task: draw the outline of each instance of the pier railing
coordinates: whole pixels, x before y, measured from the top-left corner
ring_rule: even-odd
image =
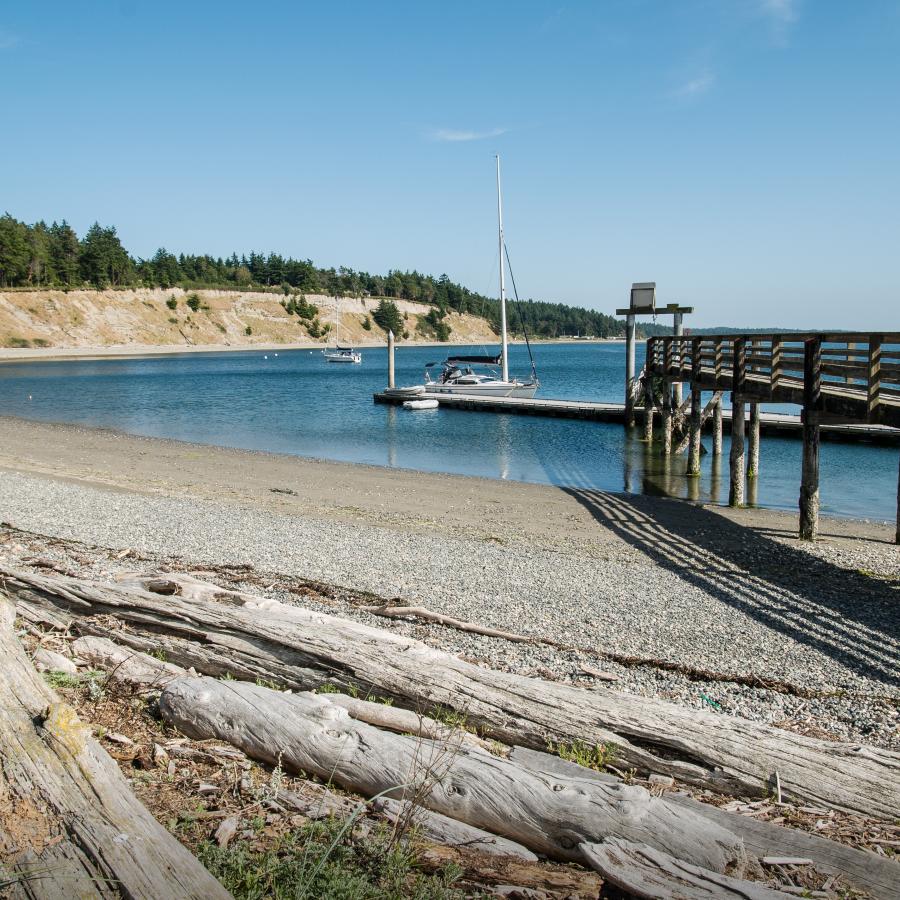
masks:
[[[674,382],[688,382],[703,390],[732,391],[749,401],[811,405],[827,420],[900,426],[900,333],[822,333],[729,334],[659,337],[647,341],[647,373]]]
[[[724,334],[660,337],[648,339],[645,392],[645,424],[647,440],[652,440],[654,406],[661,406],[664,453],[671,453],[673,410],[680,405],[673,385],[691,384],[688,475],[700,475],[700,437],[705,415],[701,410],[703,390],[713,392],[714,435],[713,454],[722,453],[722,392],[730,391],[732,400],[729,505],[744,505],[744,478],[755,479],[759,472],[760,403],[790,403],[802,406],[803,451],[800,496],[800,537],[813,540],[818,530],[820,425],[827,422],[862,423],[900,429],[900,332],[875,333],[818,333]],[[745,407],[750,405],[749,467],[745,467]],[[900,544],[900,490],[899,486],[896,540]],[[663,385],[661,393],[651,382],[661,378]]]

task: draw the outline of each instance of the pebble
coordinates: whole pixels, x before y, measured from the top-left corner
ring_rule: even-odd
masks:
[[[398,599],[481,625],[552,639],[581,649],[568,650],[537,644],[518,644],[432,625],[386,620],[342,603],[321,604],[272,587],[271,596],[404,633],[465,658],[505,670],[589,687],[661,698],[686,707],[784,725],[813,735],[900,749],[900,606],[897,588],[900,565],[897,546],[859,540],[856,546],[811,545],[754,535],[742,543],[725,530],[680,543],[677,554],[667,553],[665,529],[644,543],[637,537],[601,547],[587,540],[550,547],[512,539],[500,545],[494,540],[268,511],[214,500],[132,494],[18,473],[0,473],[0,503],[5,519],[23,530],[133,552],[121,565],[134,569],[137,555],[176,557],[198,564],[251,564],[259,571],[303,578]],[[695,678],[649,665],[625,666],[603,656],[604,652],[668,661],[713,672],[780,680],[821,695],[809,697],[717,679]],[[584,673],[583,665],[619,678],[613,686]],[[72,563],[64,552],[48,546],[41,554]]]

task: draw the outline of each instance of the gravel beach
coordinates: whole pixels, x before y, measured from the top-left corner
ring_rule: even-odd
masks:
[[[222,449],[81,428],[0,419],[0,519],[23,531],[153,557],[139,565],[149,569],[176,558],[194,565],[246,563],[271,576],[271,595],[301,602],[278,585],[281,577],[299,577],[347,588],[327,610],[412,634],[429,643],[500,668],[603,688],[583,667],[616,675],[616,688],[714,709],[819,735],[900,748],[900,553],[885,525],[823,520],[823,540],[810,547],[794,539],[795,516],[764,510],[727,511],[678,501],[385,469]],[[565,647],[515,643],[458,632],[447,627],[385,620],[355,608],[353,591],[396,597],[470,622],[557,641]],[[0,546],[0,560],[18,562],[36,549],[10,540]],[[785,682],[775,690],[740,683],[729,677]],[[47,552],[66,556],[66,548],[47,544]],[[652,660],[699,672],[671,671]]]

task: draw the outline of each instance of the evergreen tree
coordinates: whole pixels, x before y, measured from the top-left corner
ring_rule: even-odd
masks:
[[[373,311],[372,318],[379,327],[386,332],[393,331],[394,335],[399,338],[403,332],[403,319],[396,304],[392,301],[387,299],[382,299],[377,308]]]
[[[49,249],[50,261],[55,283],[63,285],[75,285],[80,282],[79,259],[80,246],[76,233],[68,224],[65,219],[60,223],[53,222],[49,230]]]
[[[0,286],[13,286],[23,284],[27,278],[30,256],[28,226],[6,213],[0,220]]]

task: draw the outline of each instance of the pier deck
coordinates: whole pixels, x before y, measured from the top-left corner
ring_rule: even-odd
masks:
[[[593,420],[594,421],[624,423],[626,411],[624,404],[574,400],[505,398],[497,397],[472,397],[461,395],[432,394],[426,393],[418,399],[436,399],[441,407],[482,412]],[[831,439],[900,445],[900,430],[882,425],[862,423],[834,423],[821,425],[823,436]],[[800,416],[783,413],[760,412],[760,428],[763,433],[802,437],[802,422]],[[377,404],[402,405],[404,398],[380,392],[372,396]],[[731,409],[723,409],[723,418],[726,423],[731,421]],[[634,411],[638,420],[642,418],[644,410],[639,407]]]

